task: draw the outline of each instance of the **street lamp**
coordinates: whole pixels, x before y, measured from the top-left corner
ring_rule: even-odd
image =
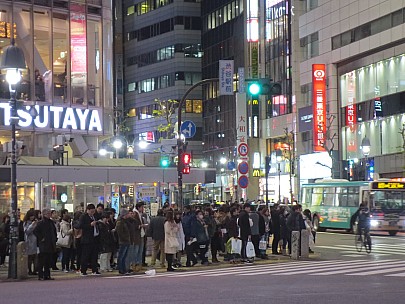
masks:
[[[110,153],[111,155],[115,152],[111,151],[111,147],[115,150],[116,158],[119,158],[119,150],[121,150],[124,146],[125,144],[126,149],[126,153],[129,158],[132,158],[135,152],[135,146],[134,144],[130,144],[125,137],[117,136],[112,139],[106,141],[102,143],[100,148],[99,151],[100,156],[105,156]],[[140,149],[144,149],[147,145],[147,143],[143,141],[140,141],[138,145]]]
[[[365,158],[365,181],[369,180],[368,179],[368,168],[367,170],[368,162],[368,157],[370,153],[371,148],[370,139],[365,136],[362,140],[361,145],[361,149]]]
[[[11,112],[10,123],[12,128],[11,141],[11,210],[10,235],[10,256],[8,277],[12,279],[17,279],[17,254],[18,232],[17,203],[17,177],[16,175],[17,171],[16,148],[16,125],[19,119],[17,114],[16,85],[21,81],[21,69],[26,69],[25,59],[22,50],[14,45],[14,39],[11,40],[11,45],[5,48],[2,55],[0,68],[6,70],[6,80],[9,84]]]

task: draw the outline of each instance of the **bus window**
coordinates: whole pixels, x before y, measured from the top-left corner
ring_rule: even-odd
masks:
[[[342,207],[347,207],[347,188],[345,187],[337,187],[336,190],[336,197],[335,206]]]
[[[359,188],[355,187],[348,187],[348,199],[347,201],[348,207],[358,207],[359,205]]]
[[[334,206],[334,205],[335,187],[326,187],[328,188],[324,188],[324,197],[323,204],[326,206]]]
[[[318,206],[322,205],[323,195],[323,188],[316,187],[318,188],[313,188],[312,199],[311,206]]]
[[[301,203],[306,206],[309,207],[311,206],[311,200],[312,188],[303,188],[302,198],[302,202]]]

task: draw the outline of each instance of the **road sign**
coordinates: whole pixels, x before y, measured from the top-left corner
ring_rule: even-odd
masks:
[[[182,122],[180,130],[181,134],[183,134],[185,138],[191,138],[195,135],[196,131],[196,126],[194,123],[194,122],[187,120],[187,121]]]
[[[235,166],[235,162],[231,161],[229,163],[228,161],[227,168],[227,169],[231,171],[234,170],[236,165]]]
[[[242,156],[247,156],[249,151],[249,148],[247,144],[245,143],[241,143],[240,145],[239,143],[238,149],[238,153]]]
[[[240,174],[247,174],[249,170],[249,166],[247,162],[245,161],[241,162],[238,166],[238,170]]]
[[[238,181],[238,185],[242,188],[247,188],[248,184],[248,177],[245,175],[243,175],[239,177]]]

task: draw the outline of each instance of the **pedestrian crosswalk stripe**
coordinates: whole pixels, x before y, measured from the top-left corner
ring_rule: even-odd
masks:
[[[280,271],[272,272],[272,274],[274,273],[278,273],[281,275],[287,275],[300,274],[302,273],[307,274],[315,272],[319,272],[323,269],[336,269],[336,267],[339,267],[340,269],[349,267],[353,267],[352,266],[354,262],[352,261],[341,261],[334,263],[330,264],[318,265],[317,266],[310,269],[303,267],[298,268],[298,267],[289,271]],[[375,263],[374,261],[370,261],[366,262],[366,261],[363,263]]]
[[[394,272],[393,271],[392,269],[386,269],[386,265],[382,265],[378,267],[373,267],[373,269],[379,268],[383,268],[383,269],[367,271],[363,271],[356,273],[352,273],[346,275],[357,276],[362,276],[378,274]],[[395,269],[395,272],[401,271],[405,271],[405,267],[399,267]]]
[[[400,248],[392,248],[385,246],[386,247],[378,246],[373,244],[372,247],[372,253],[375,253],[387,255],[405,255],[405,248],[401,250]],[[357,252],[356,248],[352,245],[341,245],[329,246],[319,245],[321,246],[317,246],[317,248],[329,249],[340,250],[345,253],[349,253]]]
[[[209,269],[193,271],[168,273],[158,273],[154,276],[143,275],[108,277],[110,279],[124,278],[128,279],[133,278],[150,279],[171,278],[208,277],[227,276],[231,275],[238,276],[271,275],[278,276],[276,275],[290,276],[302,274],[316,276],[346,275],[357,276],[364,276],[379,275],[397,277],[405,277],[405,261],[397,259],[391,259],[376,261],[371,261],[368,259],[356,259],[355,261],[351,260],[300,261],[292,262],[285,262],[274,264],[267,264],[231,267],[216,269]]]
[[[246,276],[259,274],[274,273],[286,272],[291,271],[295,272],[300,269],[307,269],[308,267],[309,266],[318,268],[321,267],[330,267],[337,264],[346,264],[352,261],[324,261],[322,262],[317,262],[311,263],[308,265],[298,265],[294,267],[282,268],[273,268],[269,269],[263,268],[258,271],[260,272],[253,272],[248,270],[246,271],[239,271],[240,274]],[[219,273],[218,274],[208,275],[203,275],[206,276],[222,276],[227,274]]]
[[[367,271],[369,269],[375,269],[383,267],[391,266],[398,267],[395,265],[399,264],[403,264],[403,261],[389,260],[384,260],[384,263],[380,265],[379,264],[375,265],[376,263],[375,261],[369,261],[368,263],[364,263],[358,264],[357,261],[352,265],[348,268],[344,268],[344,267],[338,269],[338,270],[334,269],[330,271],[327,271],[321,272],[315,275],[320,275],[324,276],[331,275],[349,273],[355,271],[357,271],[362,268],[367,267]]]

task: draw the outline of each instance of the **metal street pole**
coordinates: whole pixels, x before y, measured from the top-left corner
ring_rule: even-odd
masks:
[[[16,125],[17,117],[16,96],[15,90],[12,89],[10,84],[10,96],[11,116],[11,120],[10,122],[12,127],[11,142],[11,208],[10,235],[10,245],[9,268],[8,277],[12,279],[17,279],[17,254],[18,232],[17,202],[17,177],[16,175],[17,171],[16,148]]]
[[[268,190],[268,182],[270,166],[270,156],[265,156],[265,197],[265,202],[267,207],[269,207]]]
[[[17,279],[17,253],[18,231],[17,204],[17,180],[16,137],[16,124],[19,118],[17,114],[17,106],[15,86],[21,81],[21,69],[26,69],[24,53],[20,48],[16,47],[14,39],[11,39],[11,45],[3,49],[0,66],[1,69],[7,70],[6,76],[6,80],[9,84],[11,113],[10,122],[12,128],[11,141],[11,205],[10,238],[10,253],[8,277],[13,279]],[[14,34],[13,28],[11,33],[13,38]]]
[[[177,166],[178,176],[178,201],[179,209],[183,211],[183,175],[181,161],[181,156],[183,148],[183,143],[181,139],[181,124],[182,108],[189,93],[197,87],[204,84],[214,82],[218,82],[220,78],[212,78],[208,79],[205,79],[198,82],[189,88],[185,93],[180,101],[178,105],[178,112],[177,119],[178,117],[177,126],[177,133],[178,137],[177,142],[178,162]]]
[[[280,164],[278,161],[278,186],[279,190],[278,188],[279,196],[278,194],[279,198],[279,202],[278,202],[280,205],[281,201],[281,171]]]

